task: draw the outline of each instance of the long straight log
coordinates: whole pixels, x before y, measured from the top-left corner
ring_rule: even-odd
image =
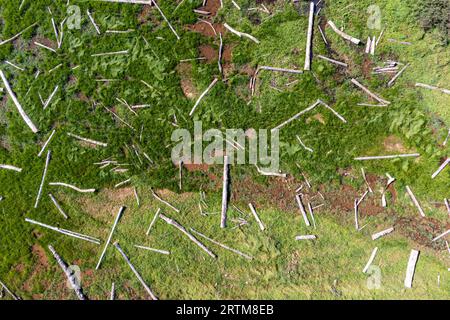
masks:
[[[57,209],[65,219],[68,219],[68,217],[67,215],[58,202],[54,196],[50,193],[48,194],[51,200]]]
[[[254,217],[258,224],[261,231],[263,231],[265,230],[265,226],[264,225],[260,219],[259,216],[256,211],[253,205],[254,204],[249,203],[249,207]]]
[[[258,69],[258,73],[260,69],[261,70],[264,70],[277,72],[288,73],[299,74],[303,74],[303,72],[302,70],[290,69],[282,68],[267,66],[259,66]]]
[[[146,291],[150,296],[152,300],[158,300],[158,299],[147,284],[145,282],[139,273],[136,269],[120,246],[118,242],[116,242],[113,244],[122,256],[132,271],[135,275]]]
[[[414,276],[416,265],[418,260],[419,252],[418,250],[411,250],[411,251],[407,267],[405,279],[404,284],[406,288],[412,288],[412,284]]]
[[[401,158],[414,157],[418,157],[421,155],[417,153],[413,153],[415,154],[402,154],[394,155],[376,156],[367,156],[354,158],[354,160],[362,161],[373,160],[383,160]]]
[[[446,166],[450,163],[450,158],[447,158],[437,170],[432,174],[431,178],[433,179],[443,171]]]
[[[81,141],[87,142],[87,143],[99,146],[106,147],[109,145],[106,143],[101,142],[94,140],[86,138],[80,136],[69,132],[69,133],[66,134],[71,137],[72,137]]]
[[[301,213],[304,221],[305,223],[308,227],[311,226],[311,225],[308,219],[305,208],[304,206],[300,195],[296,195],[295,198]]]
[[[100,257],[96,267],[96,271],[97,270],[99,269],[105,254],[109,244],[110,244],[113,234],[118,223],[125,209],[125,208],[123,205],[119,210],[117,214],[116,218],[114,222],[110,233],[106,242],[103,250]]]
[[[150,231],[154,225],[156,221],[159,216],[161,209],[159,208],[158,207],[157,211],[154,216],[152,220],[146,233],[147,237],[149,235]]]
[[[13,101],[19,113],[25,122],[32,131],[33,133],[37,133],[39,130],[28,116],[23,109],[16,96],[12,90],[8,81],[2,70],[0,70],[0,76],[9,95]]]
[[[375,240],[384,236],[394,231],[394,227],[391,227],[387,229],[379,232],[372,235],[372,240]]]
[[[54,186],[61,186],[69,188],[81,193],[92,193],[96,192],[96,189],[81,189],[77,187],[66,183],[58,182],[50,182],[49,185]]]
[[[35,203],[34,208],[37,208],[41,197],[42,196],[42,192],[47,174],[49,164],[51,157],[51,152],[52,151],[48,150],[46,159],[43,173],[41,181],[38,192]]]
[[[445,89],[430,85],[421,83],[416,83],[415,86],[418,87],[426,88],[427,89],[441,91],[441,92],[446,94],[450,94],[450,90],[449,89]]]
[[[305,109],[293,116],[276,127],[271,130],[272,131],[278,130],[300,117],[302,115],[312,110],[320,104],[320,102],[318,99],[314,104]]]
[[[77,296],[80,300],[88,300],[87,296],[83,293],[83,290],[81,286],[80,287],[79,279],[77,279],[74,273],[69,269],[67,264],[66,264],[55,250],[50,244],[48,247],[51,252],[59,265],[63,271],[70,283]]]
[[[1,281],[0,282],[0,291],[3,288],[10,296],[11,294],[11,297],[15,300],[21,300],[20,297],[19,297],[14,293]]]
[[[200,96],[197,100],[190,112],[189,115],[190,116],[192,116],[199,104],[203,98],[212,88],[217,82],[218,80],[218,78],[214,78],[210,85],[207,88]]]
[[[40,157],[43,153],[45,149],[48,145],[53,137],[56,131],[57,130],[53,130],[51,134],[44,144],[39,153],[38,152],[38,157]]]
[[[221,225],[220,223],[221,228],[225,228],[226,226],[227,219],[228,201],[229,179],[229,156],[224,156],[223,178],[222,194],[222,198],[221,219]]]
[[[0,46],[10,42],[14,40],[29,29],[36,25],[38,23],[33,23],[33,24],[22,30],[22,31],[10,38],[2,41],[0,41]]]
[[[308,25],[307,38],[305,54],[305,59],[304,70],[309,71],[311,70],[311,66],[312,54],[311,55],[312,47],[313,30],[314,22],[314,17],[315,5],[313,1],[311,1],[310,4],[309,16]]]
[[[245,37],[253,41],[258,44],[261,42],[253,36],[249,34],[241,32],[238,31],[233,28],[226,23],[224,23],[224,27],[239,37]]]
[[[434,242],[444,237],[449,234],[450,234],[450,229],[446,231],[433,239],[432,242]]]
[[[192,241],[203,250],[210,256],[213,258],[217,258],[217,256],[191,234],[181,225],[176,221],[168,217],[163,214],[160,214],[159,217],[163,220],[170,225],[174,226],[176,228],[184,234]]]
[[[362,40],[360,40],[349,35],[345,33],[338,29],[336,25],[330,20],[328,23],[333,30],[333,31],[339,35],[343,38],[357,45],[359,45],[361,41]]]
[[[365,273],[366,273],[373,262],[377,253],[378,249],[378,247],[375,247],[372,252],[370,257],[362,272]]]
[[[324,60],[332,63],[335,64],[345,67],[348,67],[348,64],[342,62],[326,57],[322,55],[317,55],[317,57]]]
[[[379,97],[361,84],[356,79],[352,78],[351,81],[351,82],[362,90],[368,95],[382,104],[389,105],[390,103],[390,102]]]
[[[388,87],[392,87],[395,82],[402,74],[410,65],[409,63],[403,67],[388,83]]]
[[[134,247],[141,249],[148,250],[146,251],[151,251],[167,255],[170,255],[170,252],[169,251],[157,249],[149,247],[137,245],[134,245]]]
[[[19,172],[19,173],[22,172],[22,168],[17,167],[12,165],[0,164],[0,169],[2,169],[14,171]]]
[[[167,206],[173,210],[177,213],[181,212],[180,211],[179,209],[175,207],[171,204],[168,202],[164,200],[156,194],[152,188],[151,189],[152,195],[153,195],[155,199],[156,199]]]
[[[419,212],[422,217],[425,217],[425,214],[420,204],[415,196],[409,186],[406,186],[406,190],[409,196],[414,204],[417,208]]]

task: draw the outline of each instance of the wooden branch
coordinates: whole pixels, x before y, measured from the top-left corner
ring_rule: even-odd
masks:
[[[145,282],[141,276],[135,268],[125,253],[120,246],[118,242],[116,242],[113,244],[122,256],[130,268],[137,278],[144,288],[151,298],[153,300],[158,300],[158,299],[154,294],[150,288]]]
[[[370,54],[371,47],[372,45],[372,41],[370,37],[368,37],[366,45],[365,52],[366,54]]]
[[[229,160],[229,156],[224,156],[223,176],[222,197],[221,219],[221,225],[220,223],[221,228],[225,228],[226,226],[227,219],[228,201],[229,179],[230,181],[229,175],[230,165]]]
[[[200,96],[197,100],[194,106],[191,111],[190,110],[189,116],[192,116],[196,109],[199,104],[203,98],[212,88],[217,82],[218,80],[218,78],[214,78],[210,85],[207,88]]]
[[[34,44],[40,47],[50,51],[54,53],[56,53],[56,50],[52,48],[41,43],[35,41]]]
[[[412,201],[417,208],[419,212],[422,217],[425,217],[425,214],[423,210],[420,205],[420,204],[413,193],[409,186],[406,186],[406,190]]]
[[[37,26],[37,23],[33,23],[33,24],[22,30],[22,31],[10,38],[2,41],[0,41],[0,46],[10,42],[16,39],[17,38],[29,29],[35,26],[36,24]]]
[[[314,216],[313,209],[310,202],[308,202],[307,207],[308,207],[308,211],[311,217],[311,220],[313,224],[314,229],[316,229],[316,224]]]
[[[57,85],[51,94],[45,102],[43,108],[44,110],[48,107],[50,103],[57,91],[59,87],[58,85]]]
[[[102,34],[101,33],[99,28],[91,14],[88,8],[87,10],[87,14],[90,20],[90,21],[94,27],[98,35]]]
[[[151,3],[153,3],[161,15],[168,25],[170,29],[174,34],[179,41],[180,39],[179,35],[178,35],[173,27],[162,11],[159,7],[155,0],[151,0],[150,4]]]
[[[133,191],[137,204],[138,209],[140,206],[140,199],[138,194],[137,189],[136,187],[133,187]]]
[[[81,193],[92,193],[96,192],[96,189],[81,189],[75,186],[68,184],[60,182],[50,182],[49,185],[54,186],[60,186],[69,188]]]
[[[47,173],[49,164],[51,157],[51,152],[52,151],[48,150],[46,159],[43,173],[41,181],[38,192],[35,203],[34,208],[37,208],[41,197],[42,196],[42,192],[45,181],[45,180]]]
[[[18,172],[22,172],[22,168],[19,168],[15,166],[11,165],[4,164],[0,164],[0,169],[10,170]]]
[[[38,152],[38,157],[40,157],[43,153],[45,149],[48,145],[49,144],[51,139],[52,139],[54,134],[55,134],[56,130],[53,130],[51,134],[44,144],[39,153]]]
[[[367,94],[371,97],[376,100],[382,104],[390,105],[390,102],[379,97],[373,93],[368,89],[358,82],[356,79],[352,78],[351,81],[354,84],[364,91]]]
[[[328,23],[335,33],[336,33],[343,38],[357,45],[359,45],[361,41],[362,40],[360,40],[349,35],[338,29],[336,25],[330,20]]]
[[[0,291],[3,287],[7,293],[11,295],[11,297],[15,300],[21,300],[20,297],[19,297],[15,294],[1,281],[0,282]]]
[[[443,171],[446,166],[450,163],[450,158],[447,158],[436,171],[432,174],[431,178],[433,179]]]
[[[240,32],[234,29],[226,23],[224,23],[224,27],[239,37],[245,37],[253,41],[258,44],[260,43],[260,41],[251,35],[246,33]]]
[[[296,195],[295,198],[301,213],[304,221],[305,223],[308,227],[312,225],[310,223],[309,221],[306,213],[305,208],[303,204],[302,199],[300,195]]]
[[[394,227],[390,227],[392,228],[389,228],[385,230],[379,232],[372,235],[372,240],[375,240],[384,236],[394,231]]]
[[[432,242],[434,242],[444,237],[448,234],[450,234],[450,229],[448,229],[448,230],[438,236],[433,239],[432,238]]]
[[[441,91],[441,92],[446,94],[450,94],[450,90],[441,88],[434,86],[429,85],[421,83],[416,83],[415,87],[416,86],[417,87],[428,88],[426,89]]]
[[[125,180],[121,182],[120,182],[113,187],[118,188],[130,182],[131,180],[131,178],[130,178],[126,180]]]
[[[158,207],[157,211],[154,216],[152,220],[146,233],[147,237],[149,235],[150,231],[154,225],[156,221],[159,216],[161,209],[159,208]]]
[[[450,206],[449,201],[446,197],[444,200],[444,203],[449,214],[450,214]]]
[[[299,241],[300,240],[313,240],[317,239],[317,236],[315,235],[299,235],[301,236],[297,236],[296,235],[295,240]]]
[[[51,226],[31,219],[25,218],[25,221],[30,223],[33,224],[49,229],[62,234],[76,238],[90,242],[99,245],[101,241],[93,237],[85,235],[79,233],[64,229],[56,227]]]
[[[401,75],[410,65],[409,63],[403,67],[388,83],[388,87],[392,87],[395,82]]]
[[[134,247],[146,250],[155,252],[167,255],[170,255],[170,251],[162,250],[149,247],[137,245],[134,245]]]
[[[374,35],[371,42],[370,54],[373,56],[375,55],[376,43],[376,38]]]
[[[57,201],[55,197],[50,193],[48,195],[53,203],[57,209],[65,219],[68,219],[68,217],[66,213],[64,211],[60,205]]]
[[[412,288],[412,284],[414,276],[416,266],[418,259],[419,253],[421,253],[417,250],[411,250],[411,251],[407,267],[405,279],[404,284],[406,288]]]
[[[31,130],[35,133],[39,131],[38,129],[27,115],[20,104],[11,88],[9,83],[2,70],[0,70],[0,76],[9,95],[13,101],[21,116]]]
[[[370,257],[362,272],[365,273],[366,273],[373,262],[377,253],[378,249],[378,247],[375,247],[372,252]]]
[[[239,255],[249,260],[252,260],[253,258],[253,257],[247,254],[241,252],[235,249],[229,247],[212,239],[201,233],[197,231],[192,228],[190,228],[191,231],[196,234],[213,243],[223,248]]]
[[[339,65],[344,67],[348,67],[348,64],[332,59],[321,55],[317,55],[317,57],[326,61]]]
[[[47,246],[51,252],[66,276],[72,288],[75,292],[77,296],[80,300],[88,300],[87,296],[83,293],[83,290],[80,284],[80,280],[78,279],[77,278],[75,274],[62,259],[59,255],[51,245]]]
[[[204,245],[191,234],[181,225],[176,221],[172,219],[169,218],[163,214],[160,214],[159,217],[163,220],[170,225],[174,226],[176,228],[184,234],[192,241],[203,250],[210,256],[213,258],[217,258],[217,256]]]
[[[103,250],[100,257],[98,262],[96,266],[96,270],[98,270],[99,269],[105,254],[108,246],[110,244],[113,234],[118,223],[125,209],[125,208],[123,205],[119,210],[117,214],[116,218],[114,222],[110,233],[106,242]]]
[[[261,231],[263,231],[265,230],[265,226],[264,225],[260,219],[253,205],[253,204],[250,203],[248,204],[251,211],[254,217],[258,224]]]
[[[446,146],[447,143],[450,138],[450,130],[449,128],[448,133],[443,143],[443,146]]]
[[[302,115],[312,110],[320,104],[320,100],[317,100],[314,104],[305,109],[293,116],[276,127],[271,130],[272,131],[278,130],[300,117]]]
[[[69,132],[67,135],[74,138],[87,143],[99,146],[105,147],[109,144],[101,142],[94,140],[86,138],[73,134]]]
[[[178,213],[181,211],[168,202],[164,200],[157,195],[151,187],[151,189],[152,195],[159,201],[169,207],[173,210]]]
[[[354,158],[354,160],[360,161],[375,160],[392,159],[401,158],[414,157],[418,157],[421,155],[417,153],[413,153],[415,154],[401,154],[395,155],[377,156],[367,156]]]
[[[287,174],[283,173],[269,172],[261,170],[258,165],[255,164],[255,166],[257,169],[258,173],[259,173],[264,176],[273,176],[285,178],[287,177]]]
[[[314,19],[315,5],[313,1],[311,1],[310,4],[309,16],[308,25],[307,37],[305,55],[305,59],[304,70],[309,71],[311,70],[312,50],[312,41],[313,33]]]

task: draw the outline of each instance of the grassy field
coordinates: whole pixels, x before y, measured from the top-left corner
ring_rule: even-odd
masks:
[[[405,185],[410,185],[426,210],[427,220],[434,225],[422,236],[428,240],[448,228],[448,215],[438,203],[449,197],[450,170],[443,171],[434,181],[430,177],[449,152],[442,144],[450,127],[449,95],[414,87],[415,81],[450,88],[450,58],[448,44],[442,43],[442,32],[422,29],[415,15],[415,0],[378,1],[385,31],[374,57],[364,55],[364,46],[349,45],[324,24],[331,19],[348,33],[365,41],[368,36],[378,36],[381,30],[367,28],[369,1],[327,1],[316,19],[313,52],[348,63],[346,70],[314,57],[312,72],[291,76],[266,72],[259,74],[256,93],[252,98],[247,84],[258,65],[303,69],[307,24],[306,1],[294,6],[290,1],[263,1],[271,13],[248,9],[261,6],[261,1],[239,0],[240,12],[228,0],[211,20],[224,34],[224,75],[217,68],[218,37],[191,31],[199,17],[192,10],[201,6],[202,1],[158,1],[161,8],[180,36],[178,41],[154,8],[92,1],[70,1],[80,9],[80,28],[68,29],[75,11],[68,11],[67,0],[26,0],[19,11],[20,1],[0,0],[0,39],[6,39],[37,22],[14,41],[0,46],[0,61],[10,61],[25,70],[19,70],[3,62],[0,67],[29,116],[41,130],[34,135],[24,123],[5,91],[0,93],[0,162],[24,168],[21,174],[0,169],[0,279],[23,298],[76,298],[65,286],[63,276],[46,247],[51,243],[68,263],[81,266],[84,288],[91,299],[105,299],[113,281],[119,298],[147,298],[143,290],[115,249],[109,248],[101,271],[93,270],[102,249],[25,223],[25,217],[106,239],[117,210],[122,205],[128,206],[115,236],[159,298],[253,298],[270,299],[449,298],[448,255],[443,240],[436,247],[409,235],[406,227],[374,244],[369,237],[372,233],[419,215],[405,195]],[[289,205],[279,206],[274,199],[283,200],[273,192],[253,199],[268,230],[260,232],[247,210],[248,197],[233,189],[232,201],[247,213],[248,227],[220,230],[218,213],[202,217],[197,209],[200,188],[207,193],[209,213],[220,211],[220,182],[221,166],[184,172],[183,191],[178,190],[178,168],[171,163],[171,133],[178,127],[193,130],[193,120],[201,120],[205,131],[209,128],[270,129],[321,98],[347,119],[347,125],[325,110],[304,116],[281,130],[281,171],[290,173],[300,185],[306,172],[314,187],[328,195],[337,193],[348,199],[357,195],[341,186],[351,186],[359,196],[365,191],[360,168],[377,178],[377,188],[370,200],[378,205],[386,171],[398,179],[389,199],[396,197],[395,206],[376,214],[362,213],[367,227],[358,233],[352,226],[353,211],[325,197],[325,206],[318,210],[317,230],[306,230],[295,210],[294,190],[283,191]],[[206,242],[220,257],[214,261],[160,219],[149,237],[144,232],[159,204],[151,197],[150,187],[178,192],[162,192],[181,209],[180,215],[166,210],[168,216],[211,237],[254,256],[251,262]],[[89,197],[47,185],[38,209],[33,209],[46,157],[36,156],[54,128],[56,133],[48,148],[53,152],[46,182],[59,181],[101,190]],[[237,166],[232,169],[233,187],[268,188],[275,180],[260,176],[253,166]],[[373,67],[390,59],[412,64],[390,89],[385,85],[390,78],[370,74]],[[361,272],[375,244],[380,248],[374,264],[381,268],[381,289],[371,290],[367,287],[368,276]],[[349,81],[353,77],[392,103],[388,108],[357,107],[358,103],[371,101]],[[404,290],[403,282],[409,250],[421,249],[413,290]],[[357,156],[400,153],[420,152],[419,159],[358,163],[352,159]],[[68,16],[61,48],[53,52],[36,46],[35,41],[57,48],[48,7],[58,25]],[[221,80],[203,100],[193,118],[187,116],[199,94],[209,85],[214,76]],[[100,169],[95,163],[110,157],[127,164],[125,173],[114,172],[111,167]],[[88,146],[75,141],[67,132],[109,143],[106,148]],[[130,187],[114,189],[114,185],[129,178],[141,197],[142,206],[137,208]],[[259,44],[224,31],[224,22],[261,40]],[[70,220],[61,219],[46,193],[52,192],[69,214]],[[170,257],[133,248],[135,243],[172,251]],[[49,107],[44,110],[38,94],[46,100],[57,84],[59,88]],[[295,235],[317,233],[318,241],[295,242]],[[128,50],[128,55],[96,57],[92,54]],[[150,104],[134,114],[117,97],[132,105]],[[315,153],[304,152],[294,136],[299,135]],[[89,9],[102,32],[98,36],[85,11]],[[329,46],[323,43],[316,24],[324,27]],[[411,45],[401,45],[388,39],[408,41]],[[127,33],[110,33],[106,30],[131,30]],[[206,55],[207,60],[182,61]],[[122,120],[107,111],[112,109]]]

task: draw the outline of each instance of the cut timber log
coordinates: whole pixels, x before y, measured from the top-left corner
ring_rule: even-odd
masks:
[[[401,75],[410,65],[409,63],[403,67],[388,83],[388,87],[392,87],[395,82]]]
[[[302,115],[312,110],[316,107],[321,103],[320,100],[317,100],[314,104],[303,110],[287,120],[282,123],[276,127],[271,130],[272,131],[278,130],[300,117]]]
[[[158,300],[158,299],[154,294],[150,288],[145,282],[141,276],[135,268],[125,253],[120,246],[118,242],[116,242],[113,244],[122,256],[130,268],[137,278],[144,288],[151,298],[153,300]]]
[[[159,253],[167,255],[170,255],[170,252],[169,251],[157,249],[149,247],[137,245],[133,245],[137,248],[145,250]]]
[[[433,179],[443,171],[446,166],[450,163],[450,158],[447,158],[437,170],[432,174],[431,178]]]
[[[365,273],[366,273],[373,262],[377,253],[378,249],[378,247],[375,247],[372,252],[370,257],[367,263],[362,272]]]
[[[227,217],[228,204],[229,176],[229,158],[228,156],[224,156],[223,178],[222,194],[222,198],[221,219],[221,225],[220,223],[221,228],[225,228],[226,227]]]
[[[253,204],[249,203],[249,207],[254,217],[258,224],[261,231],[264,231],[265,229],[265,227],[261,220],[260,220],[259,216],[256,211]]]
[[[303,72],[302,70],[290,69],[282,68],[267,66],[259,66],[257,72],[255,73],[257,73],[261,70],[273,71],[275,72],[290,73],[299,74],[303,74]]]
[[[39,131],[32,121],[25,112],[11,88],[9,83],[2,70],[0,70],[0,76],[9,95],[13,101],[21,116],[25,122],[32,131],[33,133],[37,133]]]
[[[372,41],[370,37],[369,36],[366,44],[365,53],[368,54],[370,53],[371,47],[371,43]]]
[[[417,153],[413,153],[415,154],[401,154],[395,155],[377,156],[367,156],[354,158],[354,160],[362,161],[373,160],[383,160],[401,158],[414,157],[418,157],[421,155]]]
[[[173,210],[177,213],[178,213],[181,211],[168,202],[164,200],[156,194],[152,188],[151,189],[152,194],[155,198],[156,199],[167,206]]]
[[[324,60],[332,63],[338,65],[345,67],[348,67],[348,64],[342,62],[326,57],[322,55],[317,55],[317,57]]]
[[[358,204],[358,199],[355,199],[354,202],[354,213],[355,227],[358,232],[359,229],[358,212],[358,208],[359,202]]]
[[[83,293],[83,290],[80,284],[80,279],[77,278],[75,274],[62,259],[56,251],[50,244],[48,247],[50,251],[63,271],[67,278],[72,288],[75,292],[77,296],[80,300],[87,300],[87,296]]]
[[[297,236],[296,235],[295,240],[299,241],[300,240],[313,240],[317,239],[317,236],[315,235],[299,235],[301,236]]]
[[[154,225],[156,221],[159,216],[161,209],[159,208],[158,207],[157,211],[154,216],[152,220],[146,233],[147,237],[149,235],[150,231]]]
[[[425,217],[425,214],[417,199],[413,193],[409,186],[406,186],[406,190],[409,196],[414,204],[417,208],[419,212],[422,217]]]
[[[11,165],[4,164],[0,164],[0,169],[11,170],[11,171],[22,172],[22,168],[19,168],[15,166]]]
[[[384,236],[388,234],[393,232],[394,231],[394,227],[390,227],[392,228],[389,228],[385,230],[379,232],[372,235],[372,240],[375,240]]]
[[[171,24],[162,11],[159,7],[155,0],[150,0],[150,3],[153,3],[157,9],[160,14],[166,22],[168,25],[173,34],[176,36],[177,40],[180,40],[180,38],[179,36],[172,25]],[[147,3],[148,5],[148,2]]]
[[[362,90],[368,95],[382,104],[388,105],[391,103],[379,97],[373,93],[356,80],[356,79],[353,78],[352,77],[351,82]]]
[[[328,20],[328,24],[333,30],[333,31],[343,38],[357,45],[359,45],[361,42],[362,41],[349,35],[345,33],[338,29],[336,25],[330,20],[329,22]]]
[[[419,251],[415,250],[411,250],[411,251],[407,267],[405,279],[404,284],[406,288],[412,288],[412,284],[414,276],[415,270],[419,255]]]
[[[421,83],[416,83],[415,86],[418,87],[426,88],[427,89],[441,91],[441,92],[446,94],[450,94],[450,90],[449,89],[445,89],[430,85]]]
[[[88,18],[89,16],[90,21],[94,27],[98,35],[102,34],[101,33],[99,28],[90,12],[88,8],[87,12]]]
[[[47,173],[49,164],[51,157],[51,152],[52,151],[48,150],[46,159],[43,173],[41,181],[38,192],[35,203],[34,208],[37,208],[41,197],[42,195],[42,191],[44,186],[45,180]]]
[[[60,182],[50,182],[49,185],[54,186],[61,186],[69,188],[81,193],[92,193],[96,192],[96,189],[81,189],[75,186],[68,184]]]
[[[308,219],[305,208],[304,206],[300,195],[296,195],[295,198],[299,208],[302,216],[305,223],[308,227],[311,226],[311,225]]]
[[[113,234],[118,223],[125,209],[125,208],[123,205],[119,210],[117,214],[116,218],[114,222],[110,233],[106,242],[103,250],[100,257],[96,267],[96,271],[97,270],[99,269],[105,254],[108,247],[111,241]]]
[[[50,193],[48,194],[51,200],[57,209],[65,219],[68,219],[68,217],[66,213],[64,211],[60,205],[57,201],[55,197]]]
[[[28,30],[36,25],[38,23],[33,23],[33,24],[22,30],[22,31],[10,38],[2,41],[0,41],[0,46],[1,46],[14,40],[20,36],[22,34]]]
[[[96,145],[98,146],[107,147],[107,143],[105,143],[90,139],[79,136],[69,132],[69,133],[66,134],[71,137],[72,137],[81,141],[86,142],[90,144]]]
[[[172,219],[171,219],[163,214],[160,214],[159,217],[167,223],[173,226],[179,230],[184,234],[192,241],[203,250],[210,256],[213,258],[217,258],[217,256],[204,245],[198,240],[181,225],[176,221]]]
[[[19,297],[15,294],[1,281],[0,282],[0,291],[1,289],[5,289],[5,291],[15,300],[21,300],[20,297]]]
[[[308,25],[307,38],[305,54],[305,59],[304,70],[309,71],[311,70],[312,50],[313,30],[314,23],[314,19],[315,5],[313,1],[311,1],[310,4],[309,16]]]
[[[44,144],[39,153],[38,152],[38,157],[40,157],[43,153],[45,149],[48,145],[53,137],[56,131],[57,130],[53,130],[51,134]]]
[[[115,284],[113,281],[111,288],[110,296],[110,300],[115,300]]]

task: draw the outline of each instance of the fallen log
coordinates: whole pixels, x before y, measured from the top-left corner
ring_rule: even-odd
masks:
[[[394,231],[394,227],[390,227],[392,228],[389,228],[385,230],[379,232],[372,235],[372,240],[375,240],[384,236],[388,234],[393,232]]]
[[[60,182],[50,182],[49,185],[54,186],[61,186],[69,188],[81,193],[92,193],[96,192],[96,189],[81,189],[75,186],[68,184]]]
[[[307,37],[305,55],[305,59],[304,70],[309,71],[311,70],[312,50],[312,43],[313,33],[314,19],[315,5],[313,1],[311,1],[310,4],[309,16],[308,25]]]
[[[260,43],[258,39],[257,39],[251,35],[246,33],[240,32],[234,29],[226,23],[224,23],[224,27],[239,37],[245,37],[253,41],[258,44]]]
[[[303,74],[303,72],[302,70],[290,69],[282,68],[267,66],[259,66],[257,72],[257,73],[261,70],[273,71],[275,72],[290,73],[299,74]]]
[[[158,207],[157,211],[154,216],[150,224],[148,230],[147,228],[146,235],[148,236],[150,232],[150,231],[154,225],[156,221],[159,216],[161,209],[159,208]]]
[[[87,143],[99,146],[106,147],[107,147],[107,143],[105,143],[90,139],[79,136],[69,132],[67,135],[74,138]]]
[[[403,67],[388,83],[388,87],[394,86],[393,85],[394,83],[401,75],[410,65],[409,63]]]
[[[446,166],[450,163],[450,158],[447,158],[437,170],[432,174],[431,178],[433,179],[443,171]]]
[[[446,197],[444,200],[444,203],[446,207],[449,214],[450,214],[450,206],[449,201]]]
[[[11,171],[22,172],[22,168],[19,168],[15,166],[11,165],[4,164],[0,164],[0,169],[11,170]]]
[[[101,33],[99,28],[90,12],[88,8],[87,10],[87,14],[89,18],[90,21],[94,27],[98,35],[102,34]]]
[[[297,236],[296,235],[295,240],[299,241],[300,240],[313,240],[317,239],[317,236],[315,235],[299,235],[301,236]]]
[[[422,217],[425,217],[425,214],[423,210],[415,196],[409,186],[406,186],[406,190],[409,196],[414,204],[417,208],[419,212]]]
[[[389,105],[390,103],[390,102],[379,97],[361,84],[356,79],[352,78],[351,81],[351,82],[362,90],[371,97],[376,100],[382,104]]]
[[[373,193],[373,191],[369,183],[368,183],[364,169],[365,168],[361,168],[361,170],[362,176],[364,181],[367,186],[370,193]]]
[[[226,227],[227,217],[228,204],[229,176],[229,158],[228,156],[224,156],[223,178],[222,193],[222,197],[221,218],[221,225],[220,223],[221,228],[225,228]]]
[[[36,25],[37,25],[37,23],[33,23],[33,24],[22,30],[22,31],[10,38],[2,41],[0,41],[0,46],[10,42],[14,40],[24,33],[25,32]]]
[[[450,234],[450,229],[448,229],[448,230],[436,237],[431,241],[434,242],[444,237],[449,234]]]
[[[59,255],[51,245],[48,246],[48,247],[50,251],[63,271],[67,278],[72,288],[75,292],[77,296],[80,300],[88,300],[87,296],[83,293],[83,290],[80,284],[80,279],[77,278],[75,274],[62,259]]]
[[[170,255],[170,251],[162,250],[149,247],[137,245],[133,245],[137,248],[155,252],[167,255]]]
[[[181,211],[168,202],[164,200],[157,195],[151,187],[150,191],[151,189],[152,194],[155,198],[156,199],[167,206],[173,210],[178,213]]]
[[[6,292],[15,300],[21,300],[20,297],[19,297],[15,294],[1,281],[0,282],[0,290],[1,288],[5,289]]]
[[[414,276],[416,265],[418,260],[419,252],[420,251],[415,250],[411,250],[411,251],[407,267],[405,279],[404,284],[406,288],[412,288],[412,284]]]
[[[116,218],[114,222],[110,233],[106,242],[103,250],[101,254],[98,262],[96,266],[96,270],[98,270],[99,269],[105,254],[109,244],[110,244],[113,234],[118,223],[125,209],[125,208],[123,205],[119,210],[117,214]]]
[[[53,130],[51,134],[44,144],[39,153],[38,152],[38,157],[40,157],[43,153],[45,149],[48,145],[53,137],[56,131],[57,130]]]
[[[45,102],[43,106],[44,111],[49,105],[59,88],[58,84],[53,91]]]
[[[355,227],[358,232],[359,229],[358,212],[358,208],[359,204],[358,199],[355,199],[354,202],[354,215],[355,223]]]
[[[317,57],[324,60],[332,63],[335,64],[345,67],[348,67],[348,64],[332,59],[321,55],[317,55]]]
[[[375,247],[372,252],[370,257],[362,272],[365,273],[366,273],[373,262],[377,253],[378,249],[378,247]]]
[[[306,146],[298,135],[296,135],[296,137],[301,146],[306,150],[312,153],[313,153],[313,149],[310,148]]]
[[[207,88],[200,96],[197,100],[189,114],[189,116],[192,116],[199,104],[203,98],[212,88],[217,82],[218,80],[218,78],[214,78],[210,85]]]
[[[113,281],[111,288],[110,296],[110,300],[115,300],[115,284]]]
[[[414,157],[418,157],[421,155],[417,153],[413,153],[415,154],[401,154],[395,155],[377,156],[367,156],[354,158],[354,160],[362,161],[373,160],[393,159],[400,158]]]
[[[416,86],[417,87],[428,88],[426,89],[441,91],[441,92],[446,94],[450,94],[450,90],[449,89],[445,89],[434,86],[421,83],[416,83],[415,87]]]
[[[37,208],[41,197],[42,195],[42,191],[44,186],[45,180],[47,173],[49,164],[51,157],[51,152],[52,151],[48,150],[46,159],[43,173],[41,181],[38,192],[35,203],[34,208]]]
[[[312,110],[316,107],[321,103],[320,100],[317,100],[314,104],[305,109],[293,116],[276,127],[271,130],[272,131],[278,130],[300,117],[302,115]]]
[[[118,242],[116,242],[113,244],[122,256],[130,268],[137,278],[144,288],[151,298],[153,300],[158,300],[158,299],[154,294],[150,288],[145,282],[141,276],[135,268],[125,253],[120,246]]]
[[[68,219],[68,217],[66,213],[64,211],[60,205],[57,201],[55,197],[50,193],[48,194],[51,200],[57,209],[65,219]]]
[[[328,24],[333,30],[336,33],[343,38],[357,45],[359,45],[361,41],[362,40],[360,40],[349,35],[338,29],[336,25],[330,20],[329,19]]]
[[[251,211],[254,217],[258,224],[261,231],[263,231],[265,230],[265,226],[264,225],[260,219],[253,205],[253,204],[250,203],[248,204]]]
[[[304,221],[307,226],[310,227],[311,225],[309,221],[306,213],[305,208],[304,206],[300,195],[295,195],[295,198],[299,208]]]

